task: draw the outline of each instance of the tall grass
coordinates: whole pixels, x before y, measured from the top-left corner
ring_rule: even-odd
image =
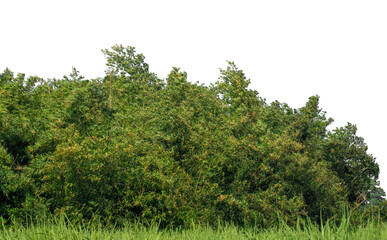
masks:
[[[343,215],[339,225],[329,221],[324,224],[317,225],[308,220],[299,219],[295,227],[290,227],[282,221],[279,225],[268,229],[260,229],[253,227],[240,227],[233,225],[228,225],[220,224],[215,228],[203,225],[190,224],[191,227],[175,229],[160,229],[157,224],[151,224],[147,226],[137,223],[129,223],[121,228],[107,228],[97,223],[90,227],[80,224],[73,224],[64,217],[51,219],[44,219],[37,222],[32,221],[27,225],[23,225],[16,223],[7,226],[3,224],[0,228],[0,239],[40,240],[71,239],[91,239],[95,240],[104,239],[163,239],[230,239],[234,240],[239,239],[271,239],[275,240],[288,239],[348,239],[352,240],[361,239],[387,239],[387,223],[381,222],[376,219],[370,219],[362,226],[353,226],[350,222],[350,216]]]

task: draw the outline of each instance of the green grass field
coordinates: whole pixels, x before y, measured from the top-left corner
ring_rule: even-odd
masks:
[[[324,226],[317,226],[307,221],[300,221],[295,228],[284,225],[263,230],[259,230],[251,227],[240,228],[232,225],[224,226],[219,226],[214,228],[192,224],[189,228],[184,229],[166,230],[161,230],[156,225],[145,227],[139,224],[131,224],[119,229],[110,229],[99,226],[91,228],[86,228],[81,225],[75,225],[67,224],[63,220],[49,220],[27,226],[16,224],[9,226],[3,225],[0,229],[0,239],[18,239],[41,240],[48,239],[94,239],[98,240],[107,239],[196,239],[230,239],[234,240],[243,239],[273,239],[277,240],[286,239],[346,239],[353,240],[360,239],[364,240],[379,239],[387,239],[387,224],[376,221],[369,221],[362,227],[354,227],[350,225],[348,220],[344,218],[339,226],[334,225],[329,223]]]

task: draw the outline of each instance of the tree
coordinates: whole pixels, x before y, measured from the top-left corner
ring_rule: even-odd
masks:
[[[372,183],[373,185],[371,189],[370,190],[368,202],[369,205],[378,205],[385,201],[386,194],[384,190],[380,187],[380,185],[379,181],[375,181],[373,178]]]
[[[328,137],[324,147],[324,159],[330,163],[330,168],[336,172],[339,177],[343,180],[348,189],[348,201],[352,203],[356,201],[359,196],[365,192],[369,198],[369,192],[375,185],[374,179],[378,179],[379,171],[379,167],[373,156],[367,153],[368,148],[363,138],[356,135],[357,129],[355,125],[348,123],[347,126],[338,128],[332,132],[328,133]]]
[[[340,211],[342,204],[359,202],[359,196],[368,195],[370,204],[380,200],[384,192],[377,187],[378,167],[362,138],[356,135],[356,127],[350,124],[331,132],[326,129],[332,121],[319,106],[319,96],[311,96],[303,108],[296,109],[277,101],[267,104],[255,91],[248,88],[250,81],[232,61],[220,74],[219,80],[211,86],[188,82],[186,72],[174,67],[164,81],[151,72],[144,56],[136,53],[134,48],[116,45],[110,50],[103,50],[107,59],[108,70],[103,78],[85,79],[74,69],[70,76],[44,81],[37,77],[26,77],[6,69],[0,76],[0,213],[3,218],[18,217],[21,221],[28,214],[49,213],[55,215],[65,214],[69,217],[89,223],[95,218],[100,218],[105,224],[119,223],[128,219],[159,222],[163,227],[170,224],[176,226],[194,222],[216,224],[218,219],[237,224],[251,223],[269,226],[278,221],[278,212],[288,223],[296,224],[298,218],[307,215],[316,221],[334,216]]]
[[[237,68],[234,62],[229,62],[226,70],[220,69],[221,76],[214,86],[218,93],[220,99],[234,111],[239,107],[244,108],[249,108],[260,104],[260,100],[256,91],[250,90],[249,91],[248,87],[251,81],[247,79],[243,71]]]

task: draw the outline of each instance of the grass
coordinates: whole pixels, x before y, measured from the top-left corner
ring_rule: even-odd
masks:
[[[243,228],[232,225],[220,225],[214,228],[207,226],[191,224],[190,228],[170,230],[160,230],[156,224],[146,227],[143,225],[134,223],[118,229],[110,229],[97,225],[92,228],[88,228],[81,225],[74,225],[67,223],[64,218],[59,219],[43,220],[36,223],[25,226],[15,223],[10,226],[1,225],[0,230],[0,239],[40,240],[71,239],[91,239],[95,240],[110,239],[182,239],[196,239],[200,240],[211,239],[228,239],[232,240],[241,239],[271,239],[275,240],[290,239],[346,239],[350,240],[363,239],[371,240],[374,239],[387,239],[387,223],[380,222],[376,220],[370,220],[362,226],[356,227],[352,226],[347,218],[343,217],[341,224],[337,226],[329,222],[324,225],[318,226],[307,220],[300,220],[296,227],[292,228],[284,224],[269,229],[259,230],[258,228],[248,227]]]

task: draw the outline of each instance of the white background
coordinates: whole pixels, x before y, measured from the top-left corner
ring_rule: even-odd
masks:
[[[19,0],[1,0],[0,5],[0,72],[8,67],[13,71],[48,78],[59,78],[69,74],[74,65],[85,78],[103,77],[105,68],[105,59],[100,50],[118,44],[134,46],[138,53],[143,53],[152,71],[165,78],[174,65],[188,72],[189,81],[208,84],[217,80],[220,68],[227,67],[226,60],[234,61],[252,81],[250,88],[257,90],[268,102],[276,100],[287,103],[294,108],[302,107],[311,95],[320,94],[321,106],[335,121],[331,127],[343,126],[350,122],[358,126],[358,135],[364,137],[370,152],[376,157],[381,169],[380,174],[381,186],[387,190],[386,109],[385,82],[387,78],[387,1],[294,0],[242,1],[217,1],[213,0],[177,1],[123,1],[115,0],[103,1],[69,0],[65,1]]]

